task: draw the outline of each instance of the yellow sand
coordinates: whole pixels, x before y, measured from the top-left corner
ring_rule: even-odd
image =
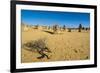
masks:
[[[36,52],[34,52],[24,49],[25,48],[21,48],[22,52],[21,50],[21,61],[22,63],[37,62],[53,61],[63,61],[67,60],[65,61],[72,60],[85,60],[90,58],[90,33],[89,31],[79,32],[75,31],[71,32],[69,32],[66,30],[67,31],[62,31],[57,34],[51,34],[38,29],[29,29],[31,30],[23,31],[22,32],[22,44],[32,40],[45,39],[46,39],[46,43],[49,48],[50,48],[51,52],[52,53],[48,53],[44,52],[51,58],[49,59],[45,58],[41,59],[37,59],[37,57],[38,57],[41,55]]]

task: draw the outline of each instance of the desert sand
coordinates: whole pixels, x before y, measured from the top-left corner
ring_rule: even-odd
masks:
[[[25,31],[22,30],[21,34],[22,33],[21,37],[22,39],[22,44],[26,43],[27,42],[36,40],[40,39],[44,39],[46,40],[46,44],[50,50],[52,52],[50,53],[44,52],[51,58],[49,59],[45,58],[39,59],[36,58],[39,56],[41,55],[37,53],[38,52],[30,51],[22,47],[21,50],[21,62],[24,63],[39,62],[43,62],[58,61],[65,61],[80,60],[85,60],[90,58],[90,33],[89,31],[85,31],[79,32],[76,30],[77,31],[68,32],[67,30],[65,31],[58,31],[58,34],[51,34],[41,29],[34,29],[30,27],[30,29],[28,29]],[[51,31],[53,30],[44,29],[47,31]]]

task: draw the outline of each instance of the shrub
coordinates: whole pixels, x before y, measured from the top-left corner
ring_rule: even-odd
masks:
[[[57,33],[58,25],[54,25],[53,28],[53,32],[56,33]]]
[[[66,26],[64,24],[63,26],[63,30],[66,30]]]
[[[79,29],[78,27],[79,31],[80,32],[81,32],[82,26],[82,24],[79,24]]]
[[[38,51],[36,52],[38,53],[42,56],[36,57],[39,59],[46,57],[49,59],[48,55],[45,54],[44,51],[49,53],[50,52],[51,52],[46,45],[45,40],[46,39],[38,39],[40,40],[32,41],[28,42],[24,44],[24,47],[30,48],[32,52],[32,50]]]

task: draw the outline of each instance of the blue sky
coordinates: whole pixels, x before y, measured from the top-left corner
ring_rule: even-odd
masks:
[[[66,25],[68,27],[78,27],[79,25],[80,24],[81,24],[85,27],[89,27],[90,25],[90,14],[88,13],[84,13],[80,12],[82,13],[76,12],[60,12],[56,11],[58,12],[54,11],[44,11],[30,10],[21,10],[21,21],[26,24],[31,25],[38,25],[36,24],[48,26],[55,24],[58,24],[60,26]]]

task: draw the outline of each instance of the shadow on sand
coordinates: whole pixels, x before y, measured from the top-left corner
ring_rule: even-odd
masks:
[[[42,31],[50,34],[55,34],[59,35],[60,34],[64,34],[62,33],[57,33],[59,32],[53,33],[55,32],[49,31],[44,30]]]
[[[54,32],[44,30],[42,31],[46,32],[50,34],[54,34]]]

